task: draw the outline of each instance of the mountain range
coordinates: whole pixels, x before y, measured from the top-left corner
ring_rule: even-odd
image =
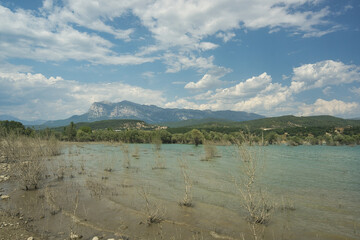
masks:
[[[244,121],[264,118],[265,117],[257,114],[240,111],[231,111],[227,110],[223,111],[199,110],[187,109],[163,108],[152,105],[143,105],[127,101],[123,101],[118,103],[104,102],[96,102],[92,104],[87,112],[81,115],[75,115],[69,118],[61,120],[49,121],[42,124],[41,127],[55,127],[68,125],[71,122],[77,123],[80,122],[91,122],[103,120],[118,119],[128,119],[141,120],[151,124],[156,124],[168,122],[174,122],[192,119],[205,119],[209,118],[213,119],[233,121]]]
[[[4,120],[13,121],[20,122],[24,125],[29,126],[38,125],[42,124],[46,122],[46,120],[33,120],[35,121],[22,120],[12,116],[8,115],[0,115],[0,121],[6,121]]]

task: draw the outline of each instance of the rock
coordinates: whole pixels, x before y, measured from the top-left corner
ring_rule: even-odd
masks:
[[[33,237],[29,237],[29,238],[26,239],[28,240],[34,240],[34,238]]]
[[[78,235],[72,232],[70,234],[70,239],[73,240],[81,239],[83,237],[80,235]]]
[[[10,177],[5,175],[0,175],[0,182],[9,180]]]
[[[98,240],[100,239],[96,236],[91,239],[93,240]]]
[[[9,199],[11,197],[7,195],[1,195],[1,199],[4,200]]]

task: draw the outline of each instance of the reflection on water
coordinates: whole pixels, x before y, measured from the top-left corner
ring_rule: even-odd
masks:
[[[18,211],[30,218],[35,229],[50,239],[64,238],[70,231],[81,233],[86,239],[96,235],[107,237],[122,236],[137,239],[210,239],[223,237],[223,239],[251,239],[245,211],[241,206],[239,194],[233,181],[242,173],[239,169],[241,162],[235,146],[217,146],[217,157],[209,161],[201,161],[205,154],[202,146],[196,147],[189,145],[163,145],[158,153],[153,145],[128,145],[129,156],[131,163],[129,168],[124,167],[124,153],[119,145],[85,144],[67,147],[63,150],[64,154],[47,162],[50,176],[61,166],[65,169],[64,179],[60,180],[52,176],[46,180],[40,190],[28,192],[13,190],[12,201],[6,202],[4,206],[13,211]],[[270,146],[266,147],[255,147],[264,163],[259,180],[263,189],[275,204],[274,213],[264,233],[266,239],[359,239],[360,235],[360,147],[342,147],[308,146],[293,147],[281,146]],[[179,166],[181,158],[187,162],[187,172],[192,183],[191,189],[194,206],[190,208],[178,205],[184,196],[185,190],[184,178]],[[163,223],[146,226],[146,201],[139,192],[146,190],[151,207],[162,211]],[[165,169],[154,168],[157,157],[165,164]],[[9,182],[7,188],[14,189],[13,183]]]

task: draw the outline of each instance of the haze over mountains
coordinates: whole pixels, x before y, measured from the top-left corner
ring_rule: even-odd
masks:
[[[133,119],[142,120],[148,123],[152,124],[156,123],[173,122],[191,119],[205,119],[209,118],[222,120],[239,121],[245,121],[263,118],[265,117],[257,114],[239,111],[219,111],[183,109],[178,109],[162,108],[152,105],[143,105],[127,101],[117,102],[119,103],[103,102],[97,102],[93,103],[87,112],[81,115],[75,115],[69,118],[61,120],[49,121],[45,122],[42,126],[51,127],[63,126],[73,122],[75,123],[80,122],[89,122],[112,119]]]

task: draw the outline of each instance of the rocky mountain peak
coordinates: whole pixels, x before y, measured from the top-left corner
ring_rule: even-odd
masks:
[[[94,102],[90,107],[87,113],[62,120],[48,122],[49,125],[54,126],[59,126],[66,125],[72,121],[75,122],[88,122],[112,119],[128,119],[141,120],[151,124],[156,123],[173,122],[191,119],[204,119],[209,118],[236,121],[243,121],[263,118],[263,116],[251,113],[235,111],[214,111],[206,110],[206,111],[187,109],[173,109],[163,108],[152,105],[143,105],[127,101],[115,103],[103,101],[101,102]]]

